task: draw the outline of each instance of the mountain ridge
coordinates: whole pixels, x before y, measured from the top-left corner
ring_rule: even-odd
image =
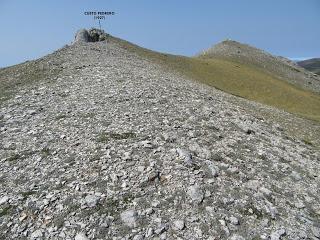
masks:
[[[302,67],[316,74],[320,75],[320,58],[311,58],[313,59],[309,59],[302,61],[298,61],[297,64]]]
[[[290,83],[308,90],[318,93],[320,92],[320,78],[316,75],[307,71],[294,62],[284,57],[275,56],[263,50],[232,40],[226,40],[219,43],[197,55],[197,57],[204,58],[221,58],[230,60],[242,63],[250,64],[260,68],[262,70],[275,75],[284,80]]]
[[[319,181],[319,153],[317,142],[320,130],[319,124],[280,110],[234,96],[187,77],[175,68],[171,69],[166,65],[159,64],[158,53],[144,52],[110,36],[106,41],[79,43],[67,46],[39,60],[11,69],[4,75],[1,69],[0,81],[15,80],[21,83],[0,106],[0,239],[135,239],[225,239],[238,240],[255,238],[278,239],[285,237],[289,239],[314,238],[318,237],[320,210],[318,189]],[[288,133],[286,128],[291,128],[296,134],[300,131],[306,131],[313,139]],[[22,81],[32,75],[38,76],[27,84]],[[272,118],[264,116],[263,111],[271,114]],[[279,116],[283,121],[275,120],[273,116]],[[172,56],[160,55],[166,60]],[[184,61],[179,56],[175,60]]]
[[[318,107],[320,104],[319,94],[302,89],[300,85],[285,81],[274,74],[271,74],[258,67],[253,66],[249,64],[231,61],[228,59],[195,57],[191,58],[182,56],[160,53],[149,50],[119,39],[118,40],[121,46],[146,58],[151,59],[167,68],[172,70],[187,77],[214,87],[221,90],[229,93],[265,104],[283,109],[289,112],[298,114],[313,120],[319,121],[320,108]],[[311,88],[316,92],[320,87],[320,83],[315,82],[315,88]]]

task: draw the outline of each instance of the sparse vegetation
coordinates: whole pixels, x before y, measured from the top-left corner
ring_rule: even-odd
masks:
[[[65,114],[61,114],[57,116],[54,118],[57,120],[63,119],[67,117]]]
[[[111,139],[118,140],[122,140],[131,138],[135,138],[136,136],[136,134],[132,132],[126,132],[124,133],[102,133],[98,136],[97,141],[102,143],[106,143],[110,141]]]
[[[246,206],[242,209],[240,209],[240,212],[245,215],[248,216],[254,215],[259,219],[260,219],[264,216],[263,215],[262,211],[256,208],[253,204],[250,204]]]
[[[31,195],[35,194],[37,192],[33,191],[29,190],[31,191],[22,192],[21,195],[22,195],[24,199],[26,199]]]
[[[308,145],[313,146],[313,144],[311,140],[307,138],[302,139],[303,142]]]
[[[41,149],[41,154],[46,157],[47,156],[51,155],[50,154],[50,149],[47,147],[43,147],[45,148]]]
[[[40,60],[34,61],[29,61],[16,65],[1,69],[0,70],[0,104],[5,101],[11,98],[14,94],[19,86],[23,86],[31,84],[39,81],[46,80],[52,80],[53,77],[57,77],[61,70],[61,69],[56,67],[50,66],[46,64]]]
[[[10,213],[12,206],[8,205],[6,206],[2,209],[0,209],[0,217],[6,216],[6,215],[10,214]]]
[[[129,50],[159,63],[168,68],[186,76],[187,77],[200,82],[237,96],[279,108],[291,113],[297,114],[303,117],[320,122],[320,97],[318,94],[302,89],[263,71],[258,67],[229,60],[216,58],[209,59],[195,58],[159,53],[142,48],[122,40],[116,39],[122,46]]]
[[[19,154],[15,154],[11,156],[7,159],[7,161],[12,162],[17,161],[21,156]]]
[[[130,193],[126,193],[123,197],[123,203],[127,205],[131,203],[134,198],[134,196]]]

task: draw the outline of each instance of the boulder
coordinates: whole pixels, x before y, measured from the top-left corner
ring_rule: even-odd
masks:
[[[89,29],[91,30],[81,29],[76,33],[74,42],[73,43],[73,44],[77,43],[81,43],[94,42],[103,41],[107,39],[107,34],[102,30],[94,28]]]
[[[76,32],[74,43],[78,43],[85,42],[83,43],[89,42],[89,34],[87,30],[85,29],[79,29],[81,30],[77,31],[77,34]]]

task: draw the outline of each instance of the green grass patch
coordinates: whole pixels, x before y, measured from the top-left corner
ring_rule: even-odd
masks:
[[[15,154],[11,156],[7,159],[7,161],[12,162],[14,162],[20,159],[21,157],[19,154]]]
[[[307,138],[302,139],[303,142],[308,145],[313,146],[313,144],[311,140]]]
[[[48,147],[45,147],[41,149],[41,154],[45,157],[49,156],[51,151]]]
[[[35,191],[27,191],[25,192],[21,192],[21,196],[22,195],[24,199],[26,199],[30,196],[36,193]]]
[[[10,214],[12,208],[13,207],[9,205],[7,206],[6,206],[2,209],[0,209],[0,217],[2,217]]]

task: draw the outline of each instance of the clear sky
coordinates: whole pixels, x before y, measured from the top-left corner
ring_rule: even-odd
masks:
[[[297,58],[320,57],[320,0],[176,0],[20,0],[0,0],[0,68],[43,56],[73,41],[74,33],[80,28],[87,28],[99,25],[92,18],[84,15],[84,11],[115,11],[117,15],[109,17],[101,26],[108,32],[115,36],[122,38],[147,48],[163,52],[191,56],[227,38],[250,44],[275,54],[291,58]]]

